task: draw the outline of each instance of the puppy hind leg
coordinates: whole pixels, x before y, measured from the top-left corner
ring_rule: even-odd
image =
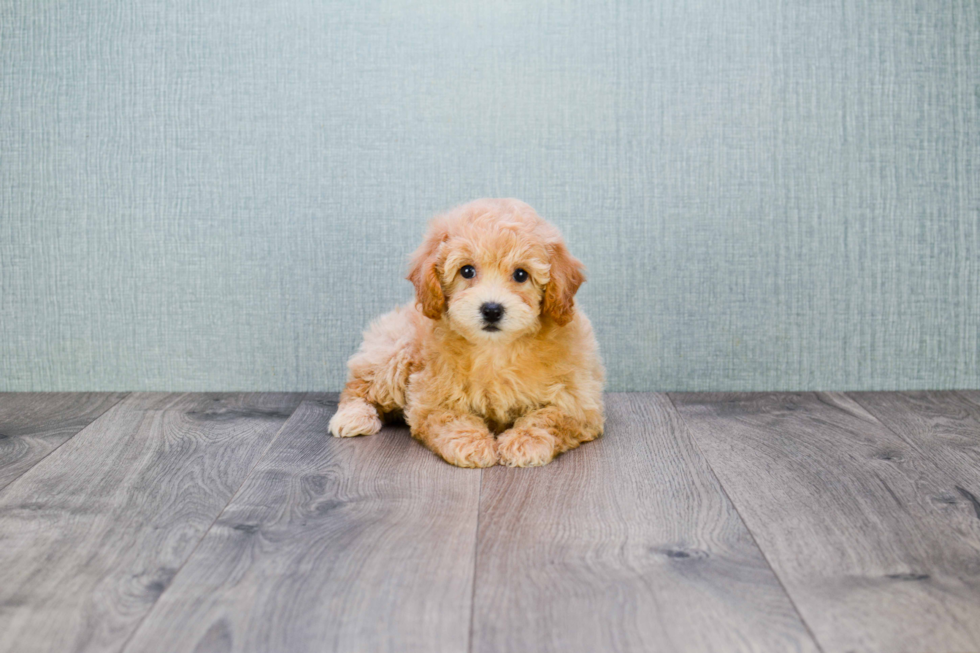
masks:
[[[382,416],[393,416],[401,412],[405,405],[405,398],[409,377],[419,362],[418,321],[424,319],[414,308],[414,304],[398,308],[374,320],[364,334],[364,339],[359,349],[348,362],[349,379],[341,396],[338,411],[330,423],[330,432],[339,437],[375,434],[381,429]]]
[[[328,426],[329,432],[335,437],[350,437],[362,435],[372,435],[378,433],[382,427],[382,421],[376,406],[366,399],[367,383],[360,379],[352,379],[347,385],[341,395],[338,410],[331,419]]]

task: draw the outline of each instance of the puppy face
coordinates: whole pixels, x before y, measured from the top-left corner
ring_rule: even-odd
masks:
[[[417,298],[425,315],[435,320],[446,319],[451,329],[473,342],[507,342],[539,330],[543,321],[550,320],[562,327],[574,316],[574,295],[584,279],[582,264],[569,254],[557,229],[543,220],[527,205],[516,200],[477,200],[434,219],[423,243],[414,255],[408,279],[415,284]]]
[[[449,326],[471,341],[489,340],[496,341],[509,340],[540,328],[539,317],[544,296],[544,289],[549,279],[547,257],[540,247],[528,242],[517,229],[511,227],[474,234],[472,238],[450,239],[446,245],[447,254],[440,273],[447,300]]]

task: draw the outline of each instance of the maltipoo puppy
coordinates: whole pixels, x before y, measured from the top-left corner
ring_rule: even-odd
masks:
[[[603,390],[605,375],[591,324],[572,299],[585,279],[583,265],[569,253],[558,230],[538,216],[529,205],[514,199],[484,199],[465,204],[433,219],[421,246],[413,254],[407,279],[415,285],[416,302],[399,307],[374,321],[364,335],[364,342],[348,363],[350,376],[328,429],[335,437],[377,434],[385,416],[403,414],[413,436],[452,465],[483,468],[498,463],[517,467],[544,465],[560,453],[600,436],[604,423]]]

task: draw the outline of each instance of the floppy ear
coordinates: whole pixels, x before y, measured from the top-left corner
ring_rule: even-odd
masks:
[[[414,284],[416,292],[417,301],[421,306],[424,315],[434,320],[440,319],[445,307],[445,298],[436,268],[439,257],[439,248],[448,236],[447,230],[440,225],[432,225],[423,242],[412,256],[409,273],[406,278]]]
[[[550,279],[546,287],[544,299],[542,305],[542,312],[551,317],[559,326],[563,326],[572,320],[574,312],[574,296],[580,286],[585,280],[583,263],[571,255],[563,243],[559,242],[549,248],[551,255],[550,262],[551,266]]]

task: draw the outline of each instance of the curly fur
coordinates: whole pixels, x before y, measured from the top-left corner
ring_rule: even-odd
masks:
[[[560,453],[602,435],[604,420],[602,397],[605,375],[589,319],[575,306],[574,295],[585,280],[583,264],[569,253],[557,229],[539,217],[530,206],[514,199],[473,201],[434,218],[420,247],[413,253],[407,278],[415,285],[416,301],[385,314],[370,324],[360,348],[348,363],[350,375],[328,430],[337,437],[376,434],[387,416],[403,415],[415,437],[449,463],[463,467],[486,467],[499,463],[520,467],[546,464]],[[479,308],[486,302],[499,303],[505,311],[496,331],[489,331]],[[475,276],[467,280],[459,273],[467,264],[475,268]],[[512,276],[519,267],[529,274],[522,284]]]

